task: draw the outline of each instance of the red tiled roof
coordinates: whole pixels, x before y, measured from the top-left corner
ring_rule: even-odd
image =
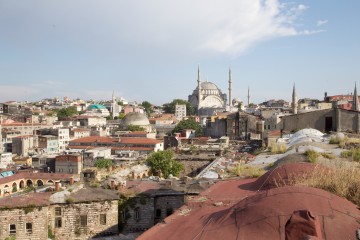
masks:
[[[53,180],[68,180],[75,175],[70,174],[50,173],[42,173],[24,172],[20,172],[22,173],[17,173],[13,175],[8,177],[0,178],[0,184],[8,184],[6,183],[12,184],[12,182],[13,182],[20,179],[34,179]]]
[[[135,138],[130,137],[118,138],[105,137],[95,136],[88,136],[90,137],[86,137],[70,141],[70,142],[81,143],[97,143],[95,142],[102,143],[118,143],[120,138],[120,142],[126,144],[156,144],[164,142],[159,140],[148,138]]]
[[[14,196],[5,197],[0,199],[0,209],[3,208],[16,208],[27,207],[30,205],[31,207],[36,206],[45,206],[50,205],[50,201],[49,199],[52,193],[48,192],[44,193],[31,193],[24,195],[14,197]]]

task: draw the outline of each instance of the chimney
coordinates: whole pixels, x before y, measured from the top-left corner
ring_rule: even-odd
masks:
[[[55,183],[55,190],[57,193],[60,189],[60,183],[61,182],[57,181]]]
[[[70,179],[70,185],[73,185],[74,183],[74,178],[72,176]]]
[[[111,180],[111,189],[115,189],[115,181],[113,180]]]
[[[113,172],[116,168],[116,166],[114,165],[112,165],[112,170]]]

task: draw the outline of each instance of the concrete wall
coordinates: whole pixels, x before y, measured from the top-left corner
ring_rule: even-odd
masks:
[[[360,127],[359,120],[359,112],[352,111],[340,109],[337,109],[336,113],[338,128],[337,130],[340,131],[355,132],[359,132],[359,125]]]
[[[26,208],[10,209],[0,209],[0,239],[4,239],[10,236],[10,224],[15,224],[16,228],[16,232],[14,235],[16,238],[16,240],[26,240],[30,239],[43,240],[47,240],[48,236],[48,220],[47,215],[48,211],[48,207],[32,207],[30,206]],[[29,223],[32,225],[32,230],[26,230],[26,224]]]
[[[328,117],[332,118],[332,131],[336,131],[336,115],[334,110],[332,109],[326,109],[328,110],[323,110],[304,113],[291,115],[282,117],[283,125],[282,131],[287,132],[291,132],[299,130],[305,128],[313,128],[318,130],[322,132],[325,132],[325,125],[326,117]]]

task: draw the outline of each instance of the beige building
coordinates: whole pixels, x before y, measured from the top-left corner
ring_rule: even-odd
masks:
[[[55,160],[55,172],[58,173],[76,174],[80,174],[80,173],[82,170],[82,156],[79,154],[68,154],[64,155],[61,155],[56,157]]]

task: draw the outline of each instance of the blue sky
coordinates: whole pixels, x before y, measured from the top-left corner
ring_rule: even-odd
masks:
[[[166,103],[175,98],[186,99],[196,86],[197,64],[201,66],[202,79],[216,83],[223,91],[227,91],[228,69],[232,65],[233,81],[233,96],[245,101],[249,86],[252,103],[272,99],[291,99],[292,85],[296,83],[298,98],[313,97],[322,99],[325,91],[330,95],[351,93],[355,84],[360,78],[360,29],[357,25],[360,21],[360,1],[350,0],[345,2],[320,0],[294,1],[260,0],[172,0],[139,0],[135,1],[115,0],[100,1],[88,0],[19,1],[15,0],[0,0],[0,102],[11,100],[37,100],[53,96],[90,99],[110,99],[113,90],[119,96],[140,102],[146,100],[156,104]]]

